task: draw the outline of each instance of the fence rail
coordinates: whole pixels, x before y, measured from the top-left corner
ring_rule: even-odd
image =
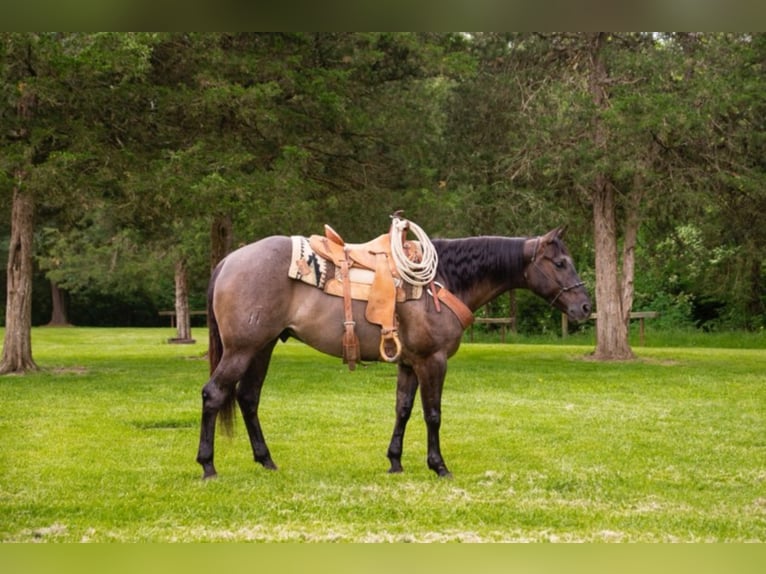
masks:
[[[170,325],[172,329],[176,327],[176,310],[163,310],[158,312],[158,316],[166,316],[170,317]],[[198,316],[207,315],[207,311],[203,310],[194,310],[189,312],[189,316]]]
[[[500,325],[501,342],[505,343],[506,339],[506,334],[509,329],[512,333],[516,333],[516,303],[513,291],[510,294],[509,316],[505,317],[476,317],[473,324]],[[638,319],[640,323],[639,326],[639,343],[641,347],[645,344],[645,320],[659,317],[659,312],[653,311],[637,311],[630,313],[630,320]],[[566,314],[562,314],[561,324],[562,332],[562,337],[568,336],[568,318]],[[472,343],[474,339],[473,325],[472,325],[469,332],[469,339]],[[596,321],[598,316],[597,313],[592,313],[589,317],[590,320]]]
[[[639,311],[630,313],[630,319],[637,319],[640,321],[639,328],[639,345],[644,347],[645,341],[645,320],[658,317],[660,312],[652,311]],[[566,337],[568,332],[568,318],[566,314],[562,314],[562,337]],[[592,313],[589,317],[590,320],[596,321],[598,317],[597,313]]]

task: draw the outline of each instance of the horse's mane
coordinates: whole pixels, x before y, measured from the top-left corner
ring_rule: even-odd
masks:
[[[439,257],[438,274],[447,287],[452,291],[458,293],[468,290],[480,279],[488,279],[500,283],[506,282],[511,283],[515,281],[515,276],[523,271],[524,238],[513,238],[494,236],[480,236],[458,239],[434,239],[433,243]]]

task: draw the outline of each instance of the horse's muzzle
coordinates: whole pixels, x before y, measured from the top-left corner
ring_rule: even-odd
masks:
[[[572,304],[567,309],[567,315],[570,320],[577,322],[581,322],[586,320],[591,316],[592,307],[589,299],[585,301]]]

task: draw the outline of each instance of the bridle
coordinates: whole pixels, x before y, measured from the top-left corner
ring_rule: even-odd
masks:
[[[565,293],[572,290],[585,285],[584,281],[580,281],[569,286],[562,286],[560,282],[547,273],[539,264],[537,260],[537,255],[539,250],[541,237],[538,235],[532,257],[531,262],[539,272],[543,274],[548,280],[559,285],[559,291],[551,301],[549,301],[549,305],[553,307],[558,299]],[[527,279],[525,271],[525,279]]]

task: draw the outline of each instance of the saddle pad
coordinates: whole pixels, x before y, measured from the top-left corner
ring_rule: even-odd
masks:
[[[327,260],[316,254],[311,248],[307,238],[300,236],[291,236],[292,244],[292,255],[288,275],[291,278],[299,280],[318,288],[323,289],[327,280]]]

